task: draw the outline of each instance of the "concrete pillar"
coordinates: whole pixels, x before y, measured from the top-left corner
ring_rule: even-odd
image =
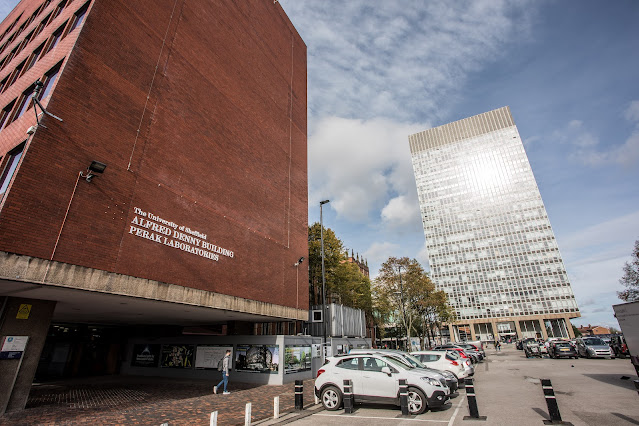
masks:
[[[455,334],[454,332],[454,328],[452,324],[450,324],[448,325],[451,342],[456,342]]]
[[[566,324],[566,328],[567,328],[570,339],[574,339],[575,337],[574,331],[569,317],[565,317],[564,319]]]
[[[520,323],[518,319],[516,319],[512,322],[514,322],[517,335],[517,339],[522,339],[523,335],[520,327]]]
[[[497,326],[496,320],[492,319],[490,321],[492,329],[493,337],[493,341],[498,340],[499,340],[499,334]]]
[[[0,361],[0,415],[5,413],[23,410],[27,401],[43,347],[45,342],[56,303],[55,301],[21,298],[7,297],[5,308],[0,319],[0,336],[29,336],[28,343],[21,359],[4,360]]]
[[[547,340],[548,339],[548,335],[546,330],[544,320],[542,319],[538,319],[539,322],[542,334],[542,338],[545,340]]]
[[[469,323],[471,338],[472,341],[476,341],[477,340],[476,337],[474,326],[476,324],[472,323],[470,325]]]

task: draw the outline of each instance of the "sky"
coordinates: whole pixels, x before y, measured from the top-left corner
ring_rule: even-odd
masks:
[[[635,0],[596,1],[592,0],[412,0],[392,1],[370,0],[282,0],[278,1],[307,45],[308,73],[308,121],[309,223],[319,222],[319,200],[331,199],[324,207],[324,225],[334,230],[345,246],[367,260],[373,278],[377,275],[381,264],[391,256],[416,258],[427,269],[428,262],[407,135],[508,105],[520,133],[552,225],[582,316],[572,323],[618,327],[611,306],[621,302],[616,295],[624,263],[629,260],[635,240],[639,239],[639,64],[639,3]],[[0,0],[0,16],[4,17],[19,3],[15,0]]]
[[[323,212],[324,225],[334,230],[345,246],[367,259],[372,278],[377,275],[381,264],[391,256],[416,258],[427,268],[428,262],[407,135],[508,105],[520,133],[552,225],[582,316],[572,321],[576,326],[594,324],[618,327],[611,305],[621,303],[615,292],[623,290],[618,281],[639,235],[639,57],[639,2],[632,0],[599,1],[585,0],[469,0],[389,1],[279,0],[281,5],[307,45],[308,67],[309,223],[319,221],[319,200],[330,199]]]

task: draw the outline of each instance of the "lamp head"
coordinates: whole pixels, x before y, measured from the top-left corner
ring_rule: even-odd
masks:
[[[92,161],[92,162],[87,169],[87,174],[85,178],[87,182],[91,182],[91,181],[95,176],[103,173],[107,166],[106,164],[96,161]]]
[[[322,200],[324,201],[320,201],[320,205],[322,205],[330,202],[330,200]]]

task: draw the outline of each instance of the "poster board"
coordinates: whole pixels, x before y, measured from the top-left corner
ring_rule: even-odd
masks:
[[[131,362],[131,366],[140,367],[157,367],[159,362],[161,345],[159,344],[135,344],[133,348],[133,352]]]
[[[193,368],[194,345],[162,345],[161,362],[161,367],[166,368]]]
[[[285,346],[285,374],[288,374],[311,370],[311,346]]]
[[[217,369],[218,362],[224,357],[227,350],[231,350],[231,359],[233,359],[233,346],[222,346],[208,345],[202,346],[198,345],[196,348],[195,359],[195,369]]]
[[[236,361],[235,370],[244,372],[259,373],[277,374],[279,367],[279,346],[275,345],[237,345],[235,357]]]
[[[0,349],[0,359],[20,359],[25,351],[29,336],[5,336],[3,339],[2,345]]]

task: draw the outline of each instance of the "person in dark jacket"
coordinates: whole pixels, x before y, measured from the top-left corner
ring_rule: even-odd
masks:
[[[231,350],[227,350],[225,355],[222,361],[222,380],[214,388],[214,393],[217,394],[219,388],[223,383],[224,387],[223,394],[231,394],[228,390],[228,381],[231,359],[230,361]]]

